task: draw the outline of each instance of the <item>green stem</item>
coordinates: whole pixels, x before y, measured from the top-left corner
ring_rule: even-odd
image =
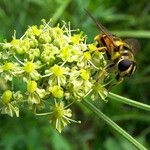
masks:
[[[130,113],[132,114],[128,113],[130,114],[116,115],[111,117],[112,120],[115,121],[121,121],[130,120],[134,120],[143,122],[150,123],[150,119],[149,115],[143,114],[134,114]]]
[[[132,106],[145,110],[150,111],[150,105],[145,104],[132,100],[118,95],[113,93],[109,92],[108,97],[114,100],[127,104],[131,106]]]
[[[131,37],[138,38],[150,38],[150,31],[140,30],[142,31],[138,30],[137,31],[135,30],[129,30],[125,31],[111,31],[111,33],[113,33],[120,37],[124,37],[133,38]]]
[[[137,141],[130,135],[120,127],[107,116],[103,113],[90,102],[86,100],[83,100],[82,103],[83,104],[92,111],[96,114],[102,119],[109,125],[118,132],[125,138],[130,142],[139,150],[147,150],[147,148],[146,148]]]
[[[55,24],[58,20],[60,17],[60,15],[61,17],[64,11],[71,1],[72,0],[65,0],[56,11],[56,12],[53,16],[52,18],[54,18],[54,20],[53,24]]]

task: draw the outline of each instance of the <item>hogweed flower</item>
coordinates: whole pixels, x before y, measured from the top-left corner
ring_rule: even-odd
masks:
[[[55,100],[55,103],[52,107],[52,111],[50,115],[50,122],[52,125],[53,126],[60,132],[61,132],[63,128],[72,122],[79,123],[80,123],[80,121],[76,121],[71,119],[72,115],[72,113],[71,109],[67,108],[67,105],[65,108],[63,102],[59,102],[58,104]]]
[[[39,89],[37,86],[37,82],[33,81],[28,81],[27,84],[28,100],[29,104],[38,104],[42,101],[41,100],[46,94],[44,89]]]
[[[49,89],[52,94],[55,98],[59,98],[63,97],[64,92],[62,88],[59,86],[56,85],[49,88]]]
[[[12,117],[14,114],[18,117],[19,117],[19,108],[16,101],[13,96],[14,94],[12,91],[8,90],[4,91],[4,92],[1,97],[2,106],[1,109],[1,114],[7,114]]]
[[[78,30],[70,30],[70,24],[65,23],[61,26],[52,27],[50,22],[46,23],[43,19],[43,23],[40,27],[36,26],[30,26],[22,37],[18,38],[14,35],[11,42],[6,42],[1,44],[2,49],[3,49],[0,55],[0,79],[5,81],[8,85],[7,87],[12,87],[2,93],[0,104],[0,109],[2,114],[7,114],[11,116],[15,116],[13,115],[19,116],[19,110],[23,107],[27,106],[32,109],[35,114],[40,111],[40,113],[44,112],[43,115],[50,114],[49,121],[60,133],[63,128],[72,122],[77,122],[71,119],[72,115],[72,110],[68,107],[63,106],[72,100],[81,101],[84,97],[89,96],[95,100],[100,96],[104,101],[107,96],[108,92],[105,86],[108,83],[105,83],[105,77],[110,76],[106,71],[105,75],[101,79],[97,79],[101,73],[105,69],[107,62],[104,57],[104,53],[100,52],[95,52],[96,46],[96,42],[89,44],[86,43],[86,37],[83,33]],[[21,88],[14,92],[14,87],[16,86],[13,81],[14,78],[22,82],[22,86],[26,87],[26,92],[22,91]],[[47,109],[45,108],[49,108],[49,111]],[[48,105],[48,107],[44,106]]]
[[[9,62],[4,62],[0,67],[0,77],[5,80],[7,81],[11,81],[13,77],[14,75],[15,77],[16,73],[20,72],[20,68],[19,64],[14,62],[11,62],[7,61]]]
[[[67,74],[69,69],[69,68],[62,67],[62,66],[63,65],[59,66],[55,64],[55,65],[50,68],[50,69],[45,71],[46,74],[42,77],[45,77],[50,76],[49,79],[48,83],[52,86],[53,85],[60,85],[58,86],[62,85],[65,85],[66,83],[66,78],[65,74]]]

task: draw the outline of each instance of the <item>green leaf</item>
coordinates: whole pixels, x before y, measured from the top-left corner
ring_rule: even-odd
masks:
[[[55,132],[57,131],[52,129],[51,138],[52,145],[54,150],[71,150],[71,147],[67,140],[63,137],[65,136],[63,136],[57,132]]]

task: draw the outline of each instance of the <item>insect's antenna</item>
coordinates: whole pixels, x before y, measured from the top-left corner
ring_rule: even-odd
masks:
[[[112,38],[110,37],[112,36],[107,30],[104,26],[103,28],[103,25],[94,18],[86,9],[84,9],[86,13],[94,22],[98,28],[99,29],[105,34],[115,47],[116,45],[114,43]]]

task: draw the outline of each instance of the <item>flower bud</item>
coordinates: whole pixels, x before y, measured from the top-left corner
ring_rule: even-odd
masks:
[[[37,38],[36,40],[34,36],[29,40],[30,48],[35,48],[39,45],[38,44]]]
[[[12,92],[9,90],[7,90],[3,93],[2,98],[2,102],[6,104],[10,102],[12,98]]]
[[[24,69],[27,73],[31,73],[35,68],[35,64],[32,62],[26,62],[24,68]]]
[[[40,50],[37,48],[33,49],[32,47],[29,52],[28,50],[28,56],[30,60],[34,60],[34,59],[39,57],[40,55]]]
[[[84,54],[84,58],[87,60],[91,59],[91,54],[89,52],[85,52]]]
[[[19,47],[19,48],[16,49],[16,52],[21,55],[25,53],[24,49],[23,49]]]
[[[5,63],[3,66],[3,70],[5,71],[8,71],[12,69],[14,65],[13,63],[7,62],[9,63]]]
[[[56,86],[51,87],[50,90],[54,97],[59,98],[61,98],[62,97],[64,92],[63,92],[62,88],[56,85]]]
[[[39,38],[39,42],[43,44],[49,43],[53,40],[52,39],[48,34],[41,34]]]
[[[37,88],[37,83],[34,81],[29,81],[27,84],[27,91],[30,93],[36,92],[35,91]]]
[[[62,76],[64,72],[64,68],[61,67],[57,65],[54,65],[51,69],[51,70],[57,77]]]
[[[80,75],[84,80],[88,80],[89,79],[89,75],[88,71],[87,71],[83,69],[80,70]]]

